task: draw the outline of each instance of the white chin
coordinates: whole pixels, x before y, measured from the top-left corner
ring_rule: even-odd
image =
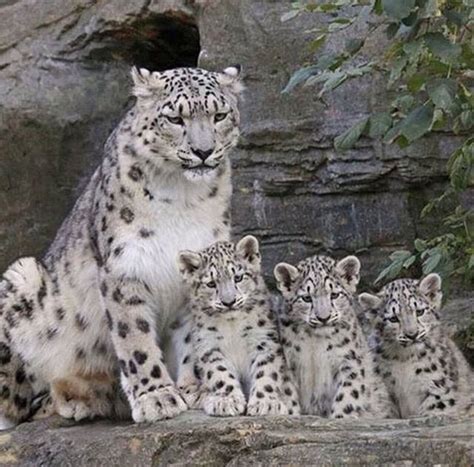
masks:
[[[217,172],[217,168],[196,168],[194,169],[185,169],[184,174],[185,178],[193,182],[208,181],[214,179]]]

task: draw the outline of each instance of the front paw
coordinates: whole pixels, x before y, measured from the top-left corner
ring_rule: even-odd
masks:
[[[255,396],[251,396],[247,408],[247,415],[250,416],[277,415],[287,415],[291,413],[291,409],[287,406],[285,402],[277,397],[268,397],[258,398]]]
[[[202,400],[204,393],[200,386],[196,384],[192,384],[185,386],[180,386],[178,387],[181,396],[185,401],[189,409],[197,409],[201,408],[202,404]]]
[[[177,390],[172,385],[164,388],[143,394],[133,401],[132,406],[132,415],[133,419],[136,423],[151,422],[174,417],[187,409],[186,403],[182,398]]]
[[[202,407],[206,414],[213,416],[235,416],[243,414],[245,412],[246,404],[245,398],[243,394],[223,395],[208,394],[203,400]]]

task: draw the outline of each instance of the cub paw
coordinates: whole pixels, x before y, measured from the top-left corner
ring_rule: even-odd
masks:
[[[208,395],[203,399],[202,407],[206,414],[213,416],[235,416],[243,414],[245,412],[246,404],[245,398],[243,394],[237,394],[233,395]]]
[[[263,398],[251,397],[248,404],[247,409],[247,415],[251,416],[274,415],[286,415],[290,414],[290,410],[284,401],[276,397],[269,397]]]
[[[143,394],[136,399],[132,404],[132,418],[137,423],[150,422],[175,417],[187,409],[186,404],[176,388],[170,386],[152,392]]]

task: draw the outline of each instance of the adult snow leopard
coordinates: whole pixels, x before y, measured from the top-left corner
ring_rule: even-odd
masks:
[[[0,288],[0,310],[3,328],[0,344],[0,408],[2,413],[17,422],[29,417],[34,398],[43,393],[52,393],[54,409],[64,417],[79,419],[112,414],[116,398],[113,386],[118,373],[136,423],[174,417],[187,408],[174,381],[173,364],[167,358],[174,326],[186,314],[185,291],[175,262],[181,249],[199,250],[219,240],[227,240],[229,236],[229,205],[231,190],[229,153],[239,137],[238,96],[242,89],[239,67],[230,67],[221,72],[211,72],[196,68],[181,68],[160,72],[133,68],[132,73],[136,102],[107,140],[103,159],[43,259],[21,258],[7,270]]]

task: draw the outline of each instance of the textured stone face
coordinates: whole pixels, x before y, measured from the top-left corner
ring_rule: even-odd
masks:
[[[373,110],[380,110],[387,95],[382,83],[371,80],[350,81],[320,102],[314,88],[300,88],[290,95],[280,94],[292,73],[308,59],[307,44],[311,36],[303,32],[325,18],[308,14],[282,24],[280,17],[289,7],[288,1],[250,0],[207,0],[125,1],[47,0],[32,3],[25,0],[12,1],[0,5],[0,216],[0,270],[20,255],[42,253],[77,196],[78,188],[97,164],[104,141],[126,108],[130,91],[129,67],[132,63],[157,69],[196,64],[199,46],[205,51],[201,65],[215,70],[236,63],[242,63],[248,91],[242,106],[243,137],[233,157],[234,177],[233,219],[236,237],[249,232],[261,237],[266,278],[277,261],[295,262],[308,255],[323,251],[339,255],[356,252],[362,259],[363,282],[375,276],[392,250],[411,245],[414,238],[432,229],[433,225],[418,223],[418,213],[431,194],[441,189],[446,180],[445,163],[456,140],[447,136],[431,138],[404,150],[363,139],[355,149],[338,154],[331,143],[334,137]],[[345,37],[338,37],[327,47],[334,49],[342,47]]]
[[[174,465],[233,466],[292,465],[402,465],[410,466],[441,465],[470,466],[474,460],[470,433],[472,420],[429,419],[372,421],[333,421],[307,416],[299,418],[285,417],[252,418],[242,417],[220,419],[189,411],[175,419],[146,426],[102,422],[76,425],[72,422],[53,418],[46,421],[23,424],[12,432],[0,434],[0,465],[45,465],[52,466],[75,465],[107,466],[126,465],[161,466]]]

